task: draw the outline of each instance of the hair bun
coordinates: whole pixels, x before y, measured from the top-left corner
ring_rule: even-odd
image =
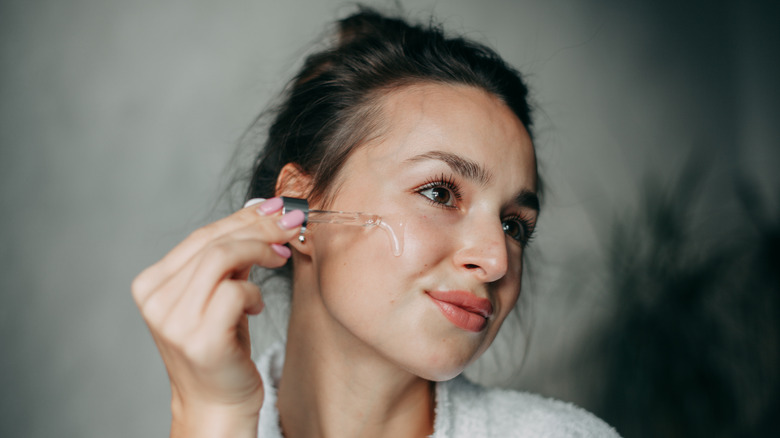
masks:
[[[531,134],[530,107],[527,100],[527,89],[521,77],[493,51],[485,46],[458,36],[448,37],[440,26],[434,23],[409,23],[397,15],[389,16],[367,7],[360,7],[356,12],[336,22],[320,50],[308,55],[299,72],[288,85],[268,132],[265,149],[258,155],[246,199],[258,197],[270,198],[276,194],[276,183],[282,167],[292,162],[312,177],[310,199],[327,199],[336,177],[352,151],[382,127],[381,95],[390,89],[416,83],[454,84],[475,87],[494,95],[508,105]]]
[[[410,26],[400,19],[384,16],[371,8],[361,7],[358,12],[339,21],[337,35],[337,47],[340,48],[362,40],[380,39],[393,38],[410,30]]]

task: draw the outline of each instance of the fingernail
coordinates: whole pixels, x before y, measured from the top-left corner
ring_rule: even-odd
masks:
[[[244,204],[243,208],[246,208],[260,203],[266,200],[264,199],[266,198],[253,198],[249,200]]]
[[[304,218],[304,213],[300,210],[292,210],[283,215],[278,222],[280,227],[287,230],[300,226],[303,222]]]
[[[265,201],[261,203],[257,210],[260,214],[264,215],[268,215],[280,210],[283,206],[283,202],[281,198],[275,197]]]
[[[277,244],[276,245],[275,243],[270,245],[271,249],[275,252],[280,256],[284,258],[290,258],[291,254],[291,250],[287,247],[283,245]]]

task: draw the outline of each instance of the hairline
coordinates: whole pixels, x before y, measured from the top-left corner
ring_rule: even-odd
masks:
[[[331,179],[327,187],[319,190],[313,187],[309,194],[314,197],[310,201],[320,202],[323,208],[329,208],[343,185],[343,170],[355,152],[365,147],[374,147],[382,144],[384,135],[389,127],[386,122],[386,105],[391,94],[395,93],[433,85],[437,85],[457,87],[467,87],[481,91],[495,98],[508,107],[521,124],[527,130],[521,119],[511,108],[503,97],[480,85],[454,79],[448,80],[437,78],[413,78],[403,78],[369,91],[345,124],[349,124],[349,121],[361,115],[368,114],[364,121],[358,122],[356,131],[369,131],[353,139],[351,133],[346,137],[351,138],[353,144],[349,149],[341,165],[336,173]],[[534,192],[534,196],[537,200],[534,210],[539,211],[538,196]],[[491,175],[485,170],[485,178],[489,179]],[[478,170],[481,166],[476,163],[471,162]],[[479,177],[479,182],[483,184],[488,183]],[[453,164],[443,160],[452,168]]]

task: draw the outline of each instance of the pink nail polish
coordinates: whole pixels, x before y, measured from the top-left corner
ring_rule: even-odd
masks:
[[[300,210],[292,210],[282,216],[278,222],[280,227],[287,230],[300,226],[303,222],[304,218],[304,213]]]
[[[287,247],[283,245],[277,244],[271,244],[270,246],[272,250],[278,254],[280,256],[284,258],[290,258],[291,254],[291,250]]]
[[[245,203],[243,207],[245,208],[248,207],[264,202],[266,200],[263,198],[252,198]]]
[[[268,215],[280,210],[283,206],[283,200],[279,197],[275,197],[270,199],[269,199],[260,204],[257,210],[260,214],[264,215]]]

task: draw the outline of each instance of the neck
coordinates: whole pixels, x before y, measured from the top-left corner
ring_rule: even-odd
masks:
[[[296,275],[284,366],[278,392],[277,406],[283,431],[287,438],[308,437],[424,437],[433,434],[434,406],[433,384],[393,364],[355,337],[328,315],[314,286],[303,281]],[[300,272],[302,265],[297,263],[296,271]]]

